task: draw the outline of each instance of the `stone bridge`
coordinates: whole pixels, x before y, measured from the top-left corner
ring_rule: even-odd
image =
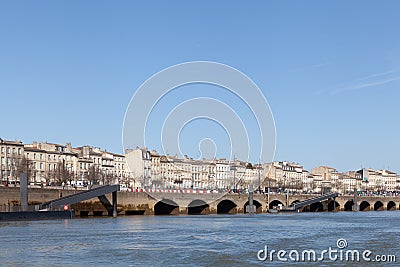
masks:
[[[244,194],[227,194],[207,193],[203,194],[189,193],[152,193],[149,195],[146,193],[118,192],[118,213],[122,215],[137,215],[186,214],[195,214],[244,213],[248,200],[248,195]],[[288,203],[285,194],[271,194],[268,203],[268,196],[263,194],[254,194],[254,203],[257,213],[262,213],[266,212],[271,208],[280,204],[286,205],[302,201],[316,196],[314,195],[289,195]],[[381,210],[400,210],[400,197],[359,197],[357,201],[357,206],[360,211]],[[301,211],[334,211],[351,211],[353,208],[353,196],[340,196],[335,199],[336,203],[331,199],[304,207]],[[78,192],[74,190],[47,189],[43,188],[39,189],[29,188],[29,205],[35,205],[59,198],[61,193],[65,196]],[[107,215],[108,212],[97,198],[72,205],[75,210],[77,215],[85,216],[86,215]],[[17,207],[19,204],[19,188],[0,187],[0,211],[12,210],[12,206]],[[111,195],[106,196],[111,200]]]
[[[151,193],[151,196],[144,193],[139,193],[119,192],[119,206],[122,212],[126,214],[153,214],[157,215],[168,214],[197,214],[244,213],[245,207],[248,203],[248,195],[244,194],[197,194],[175,193]],[[254,194],[254,203],[257,213],[263,213],[280,204],[284,206],[299,202],[315,197],[315,195],[290,195],[288,199],[286,195],[282,194],[271,194],[268,203],[268,196],[263,194]],[[400,197],[382,197],[358,197],[357,206],[359,211],[400,210]],[[304,207],[301,211],[309,211],[313,212],[324,211],[352,211],[354,203],[354,196],[339,196],[337,198],[315,203],[309,206]]]

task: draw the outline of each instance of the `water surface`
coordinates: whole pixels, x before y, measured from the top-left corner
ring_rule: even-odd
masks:
[[[189,216],[136,216],[113,218],[104,218],[18,222],[0,222],[0,266],[108,266],[114,264],[118,266],[268,266],[274,265],[287,266],[292,265],[315,266],[377,266],[377,263],[355,262],[289,263],[262,261],[257,260],[257,252],[267,245],[269,249],[281,249],[288,250],[295,249],[299,251],[312,249],[320,251],[329,247],[337,248],[336,243],[338,238],[346,239],[348,245],[347,249],[371,250],[374,254],[391,254],[396,255],[400,249],[400,211],[384,211],[378,212],[301,213],[291,214],[223,215]],[[385,264],[394,266],[398,264]]]

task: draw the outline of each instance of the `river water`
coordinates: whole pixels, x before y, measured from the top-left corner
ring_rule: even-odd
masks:
[[[359,250],[360,254],[367,249],[373,252],[368,258],[373,260],[377,254],[400,256],[400,211],[384,211],[380,212],[354,212],[236,215],[151,216],[136,216],[113,218],[105,218],[11,222],[0,222],[0,266],[109,266],[113,264],[117,266],[268,266],[274,265],[285,266],[299,265],[310,266],[377,266],[377,262],[365,262],[361,256],[360,262],[340,260],[332,261],[327,256],[323,262],[308,262],[306,253],[305,262],[296,262],[296,253],[289,258],[290,249],[299,251],[299,261],[304,250],[315,250],[317,254],[330,247],[339,250]],[[257,258],[258,251],[265,249],[267,244],[269,255],[271,249],[288,251],[285,255],[289,262],[279,262],[275,253],[273,261],[268,257],[264,262]],[[338,238],[347,240],[347,247],[339,249],[337,243]],[[398,266],[395,262],[381,266]],[[261,260],[265,253],[260,253]]]

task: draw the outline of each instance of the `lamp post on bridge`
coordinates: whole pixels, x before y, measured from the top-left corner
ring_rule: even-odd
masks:
[[[261,172],[260,174],[262,168],[260,163],[260,159],[259,162],[259,163],[257,167],[258,173],[258,190],[261,195],[261,177],[260,179],[261,174]]]
[[[235,193],[237,192],[236,181],[236,171],[237,169],[235,165],[233,165],[230,167],[231,172],[232,170],[233,172],[233,184],[234,182],[233,187],[233,192]],[[235,162],[233,163],[235,164]]]
[[[2,161],[0,167],[1,165],[0,173],[1,171],[1,183],[4,183],[3,179],[4,181],[3,172],[3,166]]]
[[[284,181],[284,190],[286,190],[286,174],[283,175]]]

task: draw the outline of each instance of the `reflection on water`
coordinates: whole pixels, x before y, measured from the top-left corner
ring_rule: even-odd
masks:
[[[238,215],[178,216],[137,216],[113,218],[104,218],[19,222],[0,222],[0,236],[1,244],[0,265],[11,266],[77,266],[88,265],[104,266],[112,264],[127,266],[247,266],[251,265],[266,266],[272,263],[257,261],[257,252],[267,246],[272,249],[320,250],[335,247],[337,239],[342,238],[347,240],[349,249],[370,250],[376,254],[396,254],[400,248],[400,236],[399,211],[363,212],[317,213]],[[359,266],[361,263],[323,262],[319,266]],[[287,263],[273,262],[278,265],[287,266]],[[310,262],[299,264],[310,266]]]

